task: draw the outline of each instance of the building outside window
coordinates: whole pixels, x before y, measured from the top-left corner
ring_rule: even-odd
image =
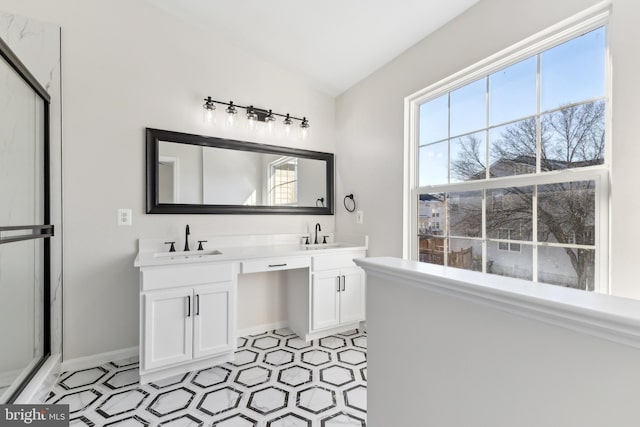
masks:
[[[410,121],[410,199],[408,251],[412,258],[425,262],[520,278],[579,289],[608,292],[608,202],[610,126],[608,118],[608,63],[606,13],[598,17],[530,43],[525,52],[515,49],[425,90],[409,99]],[[440,227],[432,227],[433,212],[441,212]]]

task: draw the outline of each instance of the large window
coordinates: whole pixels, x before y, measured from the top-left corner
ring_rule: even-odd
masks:
[[[606,27],[603,18],[557,37],[552,41],[540,39],[527,55],[514,51],[490,63],[479,66],[458,78],[443,82],[410,100],[411,133],[410,224],[409,252],[412,258],[426,262],[587,290],[607,291],[608,185],[608,120]]]

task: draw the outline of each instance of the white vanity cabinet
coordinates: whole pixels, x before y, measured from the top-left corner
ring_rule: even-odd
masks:
[[[141,269],[140,326],[140,367],[141,379],[143,383],[168,376],[190,371],[201,367],[232,360],[236,342],[235,332],[236,306],[237,266],[233,263],[212,264],[188,264],[177,266],[167,266],[147,267]]]
[[[283,302],[287,308],[286,324],[302,339],[309,341],[360,327],[360,323],[365,320],[365,273],[352,260],[366,257],[368,240],[365,236],[361,243],[329,243],[325,245],[300,245],[301,234],[285,235],[219,236],[199,236],[197,240],[207,241],[207,248],[202,251],[167,252],[165,242],[179,239],[139,239],[139,251],[133,266],[140,268],[140,328],[139,365],[141,384],[233,361],[237,342],[237,305],[244,301],[237,301],[238,275],[276,272],[286,285],[286,295]],[[262,331],[272,328],[273,324],[256,326]],[[246,286],[242,292],[252,292]]]
[[[366,257],[366,250],[355,250],[326,253],[312,256],[307,286],[295,285],[306,279],[299,273],[290,271],[288,279],[288,311],[290,328],[307,341],[319,338],[359,327],[360,323],[365,320],[365,274],[363,270],[355,265],[352,259]],[[308,301],[308,304],[300,304],[299,301]]]
[[[365,297],[364,274],[363,270],[357,267],[352,267],[339,270],[320,271],[312,273],[311,308],[311,326],[313,330],[318,330],[363,321],[365,317]]]

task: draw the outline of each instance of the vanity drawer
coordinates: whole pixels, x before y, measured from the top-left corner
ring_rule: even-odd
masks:
[[[302,257],[289,257],[267,258],[242,262],[242,274],[261,272],[305,268],[310,266],[310,259],[307,255]]]
[[[232,263],[210,264],[197,264],[195,263],[178,266],[161,266],[141,269],[141,286],[143,291],[171,288],[185,286],[190,286],[234,280],[234,266]]]
[[[364,258],[366,255],[366,251],[356,251],[344,253],[320,255],[314,255],[312,258],[312,267],[313,271],[336,269],[356,266],[352,259],[359,258]]]

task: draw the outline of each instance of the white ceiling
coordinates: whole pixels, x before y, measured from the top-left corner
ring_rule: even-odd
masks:
[[[274,63],[301,74],[316,84],[318,88],[331,95],[338,95],[394,58],[408,48],[476,3],[478,0],[234,0],[146,0],[151,3],[191,23],[205,27],[213,32],[224,34],[238,46]]]

